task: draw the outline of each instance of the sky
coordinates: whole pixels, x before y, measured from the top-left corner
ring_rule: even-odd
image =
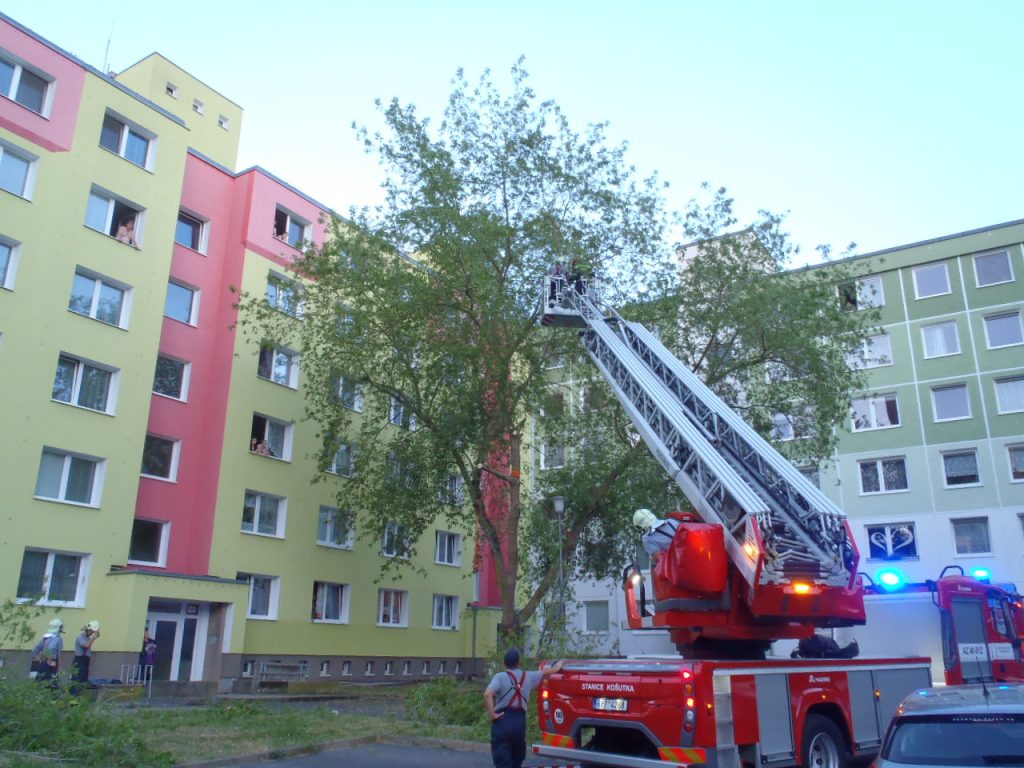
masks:
[[[384,124],[374,102],[397,98],[438,123],[458,67],[473,81],[488,67],[503,90],[511,87],[510,69],[521,55],[537,96],[556,101],[579,132],[589,123],[607,122],[610,140],[629,143],[628,159],[643,177],[655,173],[668,184],[668,207],[681,211],[706,182],[729,189],[743,224],[761,209],[788,214],[785,227],[803,251],[795,264],[818,261],[813,247],[821,243],[865,253],[1024,218],[1024,59],[1020,54],[1024,17],[1023,0],[629,0],[361,0],[176,0],[172,3],[63,0],[3,0],[3,13],[100,70],[121,71],[155,50],[244,108],[238,170],[258,165],[337,212],[381,202],[380,169],[356,139],[352,123],[375,130]]]

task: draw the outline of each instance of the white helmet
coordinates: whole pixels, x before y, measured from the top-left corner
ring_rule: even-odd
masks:
[[[633,516],[633,524],[638,528],[646,530],[651,528],[657,520],[657,517],[648,509],[638,509]]]
[[[48,627],[48,631],[55,634],[63,631],[63,621],[58,618],[54,618],[49,622]]]

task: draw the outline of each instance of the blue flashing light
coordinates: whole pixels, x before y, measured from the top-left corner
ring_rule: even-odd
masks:
[[[887,568],[881,570],[876,573],[876,580],[885,590],[890,592],[895,591],[903,587],[906,583],[906,579],[902,572],[897,569],[891,568]]]
[[[978,567],[971,570],[971,577],[982,582],[988,582],[990,578],[990,571],[986,568],[982,567]]]

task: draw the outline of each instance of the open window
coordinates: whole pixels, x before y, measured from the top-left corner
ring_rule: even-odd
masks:
[[[279,206],[275,211],[273,231],[274,237],[286,243],[295,248],[301,248],[304,242],[309,239],[310,223],[288,210]]]

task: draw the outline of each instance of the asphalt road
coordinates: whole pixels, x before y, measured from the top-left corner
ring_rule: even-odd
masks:
[[[341,766],[348,768],[492,768],[489,751],[459,751],[433,748],[383,744],[371,744],[321,752],[317,754],[253,763],[237,764],[236,768],[337,768]],[[551,762],[544,762],[528,755],[524,768],[537,768],[552,766]]]

